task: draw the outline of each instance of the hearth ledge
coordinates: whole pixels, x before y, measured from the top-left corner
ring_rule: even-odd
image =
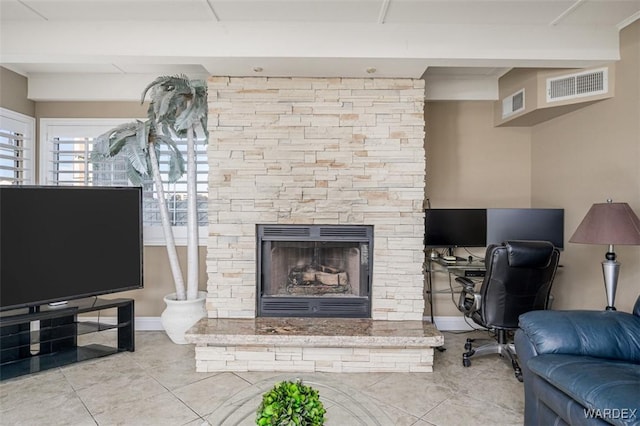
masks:
[[[197,372],[242,371],[304,372],[433,372],[434,347],[444,345],[444,337],[431,323],[419,321],[383,321],[367,319],[277,318],[235,319],[219,318],[201,320],[186,333],[186,341],[196,344],[195,356]]]

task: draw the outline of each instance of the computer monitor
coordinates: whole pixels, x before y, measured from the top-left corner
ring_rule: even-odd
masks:
[[[425,247],[432,248],[473,247],[486,247],[486,222],[487,220],[486,209],[475,209],[453,208],[451,209],[429,209],[425,210]]]
[[[487,209],[487,245],[494,244],[500,244],[505,241],[510,240],[535,240],[550,241],[555,246],[560,249],[564,249],[564,209],[516,208],[507,208],[503,209]]]

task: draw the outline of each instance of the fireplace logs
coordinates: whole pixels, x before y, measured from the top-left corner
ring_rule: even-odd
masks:
[[[288,275],[287,293],[294,295],[322,295],[330,293],[345,293],[350,291],[348,275],[346,271],[342,271],[332,267],[314,264],[311,264],[300,267],[295,267],[291,269]]]

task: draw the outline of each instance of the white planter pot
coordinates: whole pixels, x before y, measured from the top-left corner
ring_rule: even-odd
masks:
[[[185,339],[185,332],[195,324],[199,320],[207,316],[205,305],[207,292],[200,291],[197,298],[192,300],[176,300],[176,294],[172,293],[164,297],[166,308],[161,315],[161,320],[164,330],[172,341],[177,344],[185,344],[189,343]]]

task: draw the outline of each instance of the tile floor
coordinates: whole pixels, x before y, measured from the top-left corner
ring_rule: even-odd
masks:
[[[457,334],[444,332],[446,352],[436,352],[434,373],[285,374],[281,373],[195,373],[193,345],[175,345],[161,332],[142,331],[136,334],[136,352],[122,353],[32,375],[0,382],[0,425],[137,425],[248,426],[254,424],[255,412],[263,394],[278,381],[299,378],[318,389],[326,409],[326,426],[459,425],[522,425],[524,405],[523,386],[515,378],[510,367],[495,356],[478,358],[470,368],[463,368],[460,361],[466,337],[483,337],[485,333],[478,332]]]

